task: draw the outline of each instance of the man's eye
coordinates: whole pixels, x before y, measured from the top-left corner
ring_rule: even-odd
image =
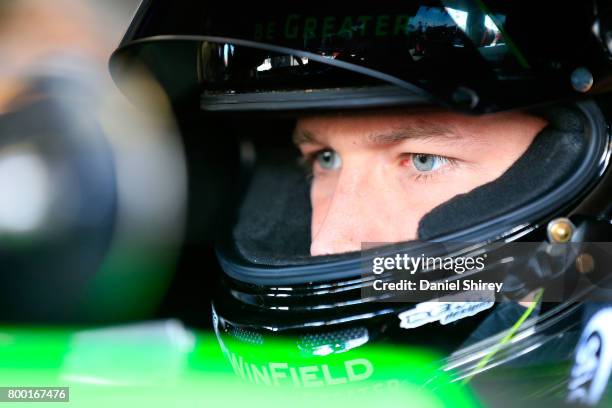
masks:
[[[418,171],[423,172],[430,172],[436,170],[449,161],[447,158],[440,156],[428,154],[414,154],[412,157],[412,161],[414,166]]]
[[[316,154],[315,159],[316,163],[323,169],[328,170],[334,170],[340,168],[342,163],[339,154],[333,150],[327,149],[321,151]]]

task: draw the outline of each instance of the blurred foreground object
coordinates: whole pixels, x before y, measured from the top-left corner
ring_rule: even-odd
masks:
[[[188,330],[179,321],[169,320],[83,330],[24,328],[0,328],[0,360],[0,386],[14,383],[70,387],[70,403],[77,406],[96,407],[144,405],[151,407],[223,406],[230,402],[230,406],[267,407],[283,406],[300,407],[340,407],[404,406],[407,401],[420,408],[473,408],[481,406],[471,391],[452,384],[432,391],[422,385],[435,371],[438,355],[428,349],[399,350],[395,347],[376,345],[337,356],[305,358],[293,353],[293,338],[279,339],[268,345],[267,353],[254,356],[250,347],[229,341],[220,349],[213,333]],[[408,374],[402,368],[409,364],[413,370]]]
[[[104,25],[113,14],[100,15],[101,6],[67,0],[52,3],[36,0],[3,3],[0,10],[0,207],[0,319],[18,321],[112,321],[148,317],[154,312],[174,271],[174,263],[182,234],[186,187],[186,178],[182,149],[165,100],[144,78],[133,86],[149,104],[136,110],[115,90],[106,73],[105,59],[112,42],[112,26]],[[116,4],[107,2],[109,10]]]

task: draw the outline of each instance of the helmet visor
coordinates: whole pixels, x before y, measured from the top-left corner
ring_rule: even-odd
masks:
[[[169,88],[180,82],[177,67],[183,64],[190,80],[190,88],[197,87],[202,96],[203,109],[231,109],[235,110],[312,108],[314,96],[321,96],[323,107],[329,106],[330,94],[318,95],[317,90],[335,90],[335,98],[348,99],[337,90],[351,88],[352,99],[359,98],[353,91],[365,87],[392,85],[403,90],[403,103],[434,101],[465,110],[493,111],[576,97],[586,90],[595,91],[601,81],[593,82],[593,76],[606,64],[599,41],[587,24],[595,17],[587,2],[571,7],[555,8],[554,19],[549,15],[554,6],[546,2],[506,2],[470,0],[419,1],[399,4],[386,1],[366,5],[356,4],[349,9],[311,1],[306,4],[293,3],[271,9],[260,3],[252,9],[235,12],[235,5],[226,3],[156,2],[144,5],[113,59],[115,75],[120,71],[125,56],[141,58]],[[270,104],[260,95],[273,93],[277,100],[279,91],[289,93],[285,99],[306,103]],[[379,93],[371,104],[390,102]],[[573,75],[578,67],[588,67]]]

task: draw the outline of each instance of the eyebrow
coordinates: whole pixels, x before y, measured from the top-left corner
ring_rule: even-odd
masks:
[[[316,144],[314,143],[320,143],[313,134],[313,133],[306,130],[302,130],[298,131],[297,130],[293,132],[292,139],[295,145],[300,146],[298,145],[310,143]]]
[[[409,125],[400,127],[384,133],[372,133],[367,136],[368,143],[374,145],[384,145],[395,144],[407,140],[419,140],[423,141],[435,139],[450,140],[456,140],[461,137],[458,131],[452,126],[426,121],[418,121]]]
[[[454,141],[463,138],[454,126],[446,125],[429,121],[420,120],[405,126],[398,127],[388,132],[378,133],[371,133],[366,136],[367,143],[373,145],[385,145],[396,144],[406,140],[420,140],[422,141],[435,139],[450,140]],[[302,144],[311,143],[322,144],[311,131],[303,130],[293,132],[293,142],[298,146]]]

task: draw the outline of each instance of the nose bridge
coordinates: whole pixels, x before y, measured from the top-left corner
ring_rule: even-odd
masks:
[[[370,180],[373,175],[369,169],[344,163],[343,167],[336,183],[332,198],[323,221],[320,226],[319,230],[313,238],[311,249],[312,255],[346,252],[360,249],[362,240],[366,239],[365,235],[369,224],[375,221],[371,212],[376,208],[371,201],[374,196],[375,192],[369,191],[377,185]]]
[[[373,207],[371,201],[373,190],[377,184],[372,179],[374,175],[370,168],[366,167],[361,162],[351,163],[351,160],[344,163],[335,188],[328,212],[332,216],[357,216],[361,214],[361,218],[366,215],[367,210]],[[350,224],[357,226],[360,220],[354,218]]]
[[[363,196],[363,193],[368,184],[369,178],[372,176],[367,168],[363,168],[357,164],[353,165],[349,160],[347,163],[344,163],[335,187],[333,198],[335,202],[337,198],[344,199],[350,199],[359,198],[359,196]],[[358,197],[353,197],[354,194]]]

